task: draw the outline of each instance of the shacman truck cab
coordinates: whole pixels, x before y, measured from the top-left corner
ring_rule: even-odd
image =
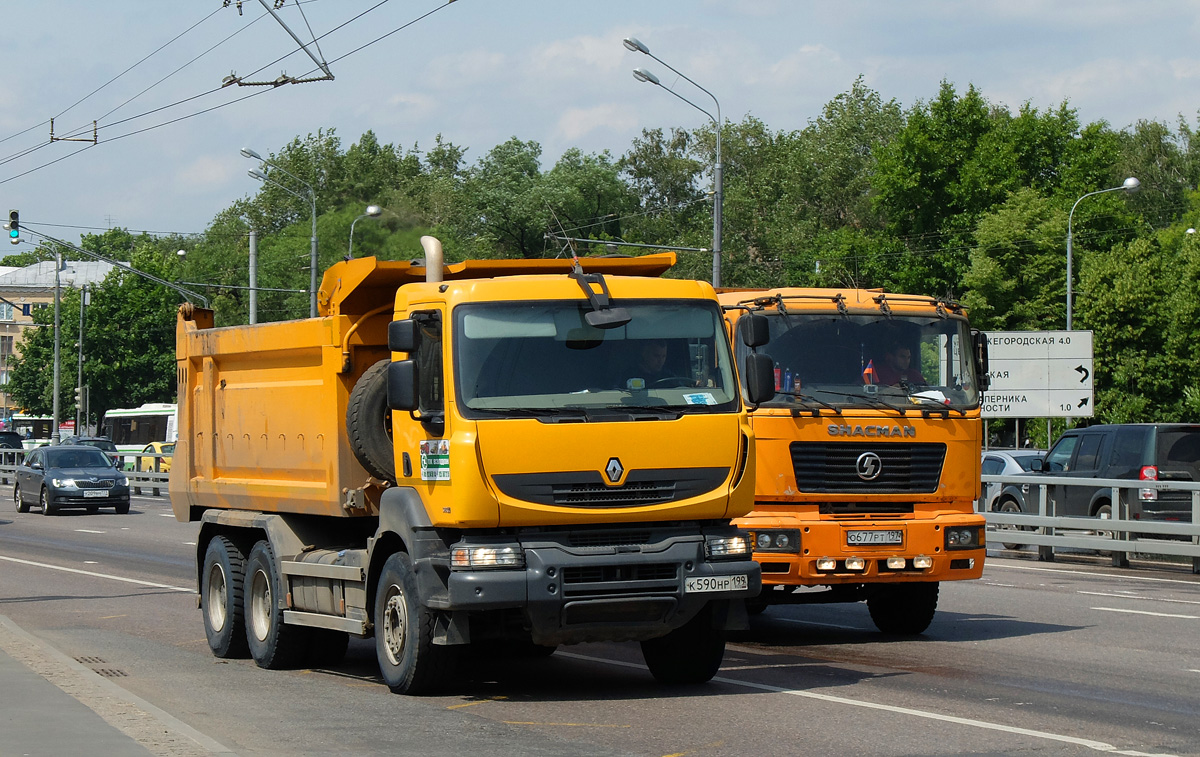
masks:
[[[721,664],[725,630],[745,626],[744,600],[760,590],[760,572],[743,533],[730,523],[753,506],[754,444],[721,311],[709,284],[659,278],[675,255],[569,260],[490,260],[444,265],[438,240],[425,237],[426,260],[393,262],[367,258],[339,262],[325,273],[319,293],[319,318],[214,329],[212,311],[183,306],[178,322],[179,437],[169,486],[178,519],[200,522],[197,558],[202,616],[209,645],[218,657],[248,654],[266,668],[340,659],[349,636],[374,637],[383,679],[395,693],[425,693],[451,682],[458,650],[476,642],[533,655],[552,652],[556,645],[595,641],[640,641],[650,671],[663,682],[706,682]],[[668,375],[650,380],[633,360],[648,344],[664,354]]]
[[[758,354],[768,355],[777,395],[752,409],[757,468],[754,511],[734,521],[752,534],[755,559],[761,564],[764,591],[750,606],[756,612],[773,603],[852,602],[865,600],[877,628],[892,634],[918,634],[927,628],[935,613],[940,581],[980,578],[984,561],[984,518],[973,511],[980,486],[981,435],[980,404],[986,374],[986,339],[972,329],[958,304],[927,297],[890,294],[882,290],[784,289],[721,292],[731,333],[766,329],[754,339],[741,340],[736,347],[744,355],[759,343]]]

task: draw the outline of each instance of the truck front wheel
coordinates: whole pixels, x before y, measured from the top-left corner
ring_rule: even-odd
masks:
[[[210,541],[206,550],[201,577],[202,584],[200,591],[204,628],[209,645],[214,655],[221,658],[242,657],[247,653],[247,642],[243,611],[243,595],[246,558],[242,550],[225,536],[217,536]]]
[[[259,541],[250,552],[247,562],[244,599],[244,612],[247,640],[251,656],[261,668],[278,669],[294,666],[308,649],[303,628],[286,625],[283,621],[283,610],[279,608],[278,598],[283,596],[282,580],[275,563],[272,549],[267,541]]]
[[[910,636],[923,633],[931,623],[937,607],[939,588],[938,582],[906,583],[880,587],[878,591],[867,599],[868,610],[873,621],[880,631],[887,634]]]
[[[409,555],[399,551],[388,558],[383,568],[376,593],[374,613],[376,652],[383,679],[392,692],[399,694],[420,695],[434,692],[452,677],[457,650],[453,647],[433,645],[433,637],[436,614],[420,603],[416,580]]]
[[[669,684],[697,684],[709,681],[717,672],[722,662],[725,648],[725,636],[723,631],[713,627],[710,604],[689,622],[664,636],[642,642],[641,647],[646,664],[652,674],[659,682]]]

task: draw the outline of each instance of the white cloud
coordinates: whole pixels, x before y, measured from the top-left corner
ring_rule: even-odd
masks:
[[[607,104],[584,108],[569,108],[559,118],[557,124],[560,139],[575,141],[595,131],[606,131],[621,132],[635,129],[639,120],[626,108],[617,104]]]

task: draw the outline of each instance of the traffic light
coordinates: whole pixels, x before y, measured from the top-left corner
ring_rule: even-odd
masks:
[[[74,391],[75,398],[75,402],[76,406],[81,406],[83,397],[83,391],[82,387],[76,387]]]
[[[10,244],[20,244],[19,212],[16,210],[10,210],[10,220],[6,227],[8,230]]]

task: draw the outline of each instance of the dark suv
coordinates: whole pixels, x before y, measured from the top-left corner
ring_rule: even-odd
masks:
[[[1068,430],[1062,435],[1037,468],[1049,475],[1151,481],[1200,482],[1200,424],[1163,424],[1099,425]],[[1129,518],[1149,520],[1191,521],[1191,491],[1158,491],[1152,488],[1121,489],[1122,503],[1127,505]],[[1048,496],[1057,515],[1103,517],[1112,516],[1111,488],[1091,486],[1050,486]]]

